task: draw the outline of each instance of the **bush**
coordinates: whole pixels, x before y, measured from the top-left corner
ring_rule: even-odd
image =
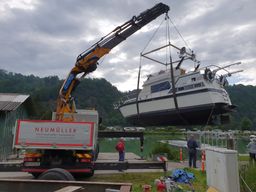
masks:
[[[169,145],[165,143],[157,143],[157,145],[155,145],[151,153],[152,155],[163,154],[167,154],[168,161],[169,160],[179,161],[179,150],[174,148],[171,149]]]

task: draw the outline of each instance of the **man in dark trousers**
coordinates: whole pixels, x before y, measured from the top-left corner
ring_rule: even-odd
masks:
[[[116,149],[119,153],[119,161],[124,161],[125,157],[125,147],[124,138],[120,138],[118,143],[117,144],[115,148],[116,148]]]
[[[188,141],[187,142],[188,151],[189,155],[189,167],[191,167],[192,166],[192,162],[193,163],[193,167],[196,168],[197,152],[198,145],[195,139],[194,140],[194,135],[191,135]]]

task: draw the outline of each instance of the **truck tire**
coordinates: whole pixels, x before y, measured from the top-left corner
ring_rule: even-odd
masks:
[[[36,180],[40,174],[40,173],[35,172],[31,172],[31,173]]]
[[[94,174],[94,170],[90,170],[92,171],[89,173],[74,173],[74,177],[77,179],[88,178],[92,177]]]
[[[40,180],[58,180],[73,181],[75,180],[72,174],[65,170],[66,169],[56,168],[52,168],[54,169],[50,169],[42,173],[38,178]]]
[[[95,162],[98,158],[99,150],[99,143],[98,145],[97,143],[95,153],[94,160]]]
[[[92,172],[85,175],[85,177],[87,177],[88,178],[93,176],[94,174],[94,170],[92,170]]]

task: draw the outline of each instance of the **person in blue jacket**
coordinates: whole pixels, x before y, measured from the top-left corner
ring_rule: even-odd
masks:
[[[256,137],[255,137],[251,139],[250,138],[250,142],[247,146],[248,150],[249,148],[250,163],[255,163],[256,161]]]
[[[194,135],[191,135],[188,141],[187,142],[188,151],[189,155],[189,167],[191,167],[193,163],[193,166],[195,168],[196,168],[197,152],[198,145],[194,137]]]

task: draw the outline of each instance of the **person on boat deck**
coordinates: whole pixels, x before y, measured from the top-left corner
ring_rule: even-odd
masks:
[[[256,162],[256,138],[252,138],[250,142],[247,146],[248,150],[249,150],[250,162],[254,162],[252,161]]]
[[[193,163],[193,166],[195,168],[196,168],[197,152],[198,145],[194,137],[194,135],[191,135],[188,141],[187,142],[188,151],[189,155],[189,167],[191,167]]]
[[[125,157],[125,144],[124,139],[122,136],[119,140],[118,144],[117,142],[115,149],[116,147],[116,149],[119,153],[119,161],[124,161]]]

